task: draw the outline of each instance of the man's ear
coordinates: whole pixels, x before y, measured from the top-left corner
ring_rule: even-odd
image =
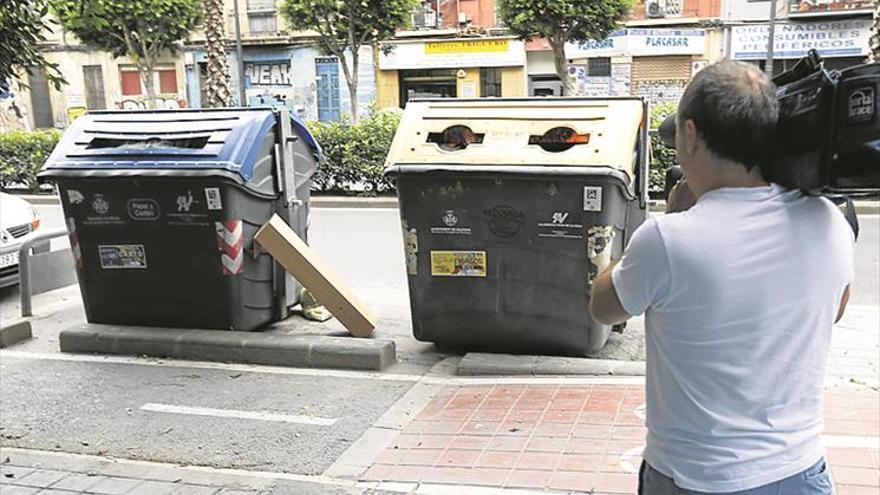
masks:
[[[685,128],[686,140],[685,147],[686,145],[686,150],[689,155],[693,155],[697,150],[699,138],[698,132],[694,122],[692,119],[688,119],[685,123]]]

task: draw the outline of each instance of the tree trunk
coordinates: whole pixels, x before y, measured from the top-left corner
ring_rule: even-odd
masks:
[[[558,37],[553,37],[548,40],[551,46],[554,59],[554,64],[556,72],[562,83],[563,96],[571,96],[576,94],[576,89],[568,74],[568,66],[567,59],[565,55],[565,40]]]
[[[349,91],[351,103],[351,108],[354,122],[358,122],[360,117],[359,114],[359,107],[357,95],[357,90],[359,78],[359,46],[357,51],[352,51],[352,71],[350,79],[348,82]]]
[[[148,109],[156,109],[156,97],[154,83],[154,72],[153,65],[150,60],[144,59],[136,60],[136,63],[141,79],[147,94],[146,104]]]
[[[205,29],[207,49],[207,60],[206,101],[202,103],[203,107],[214,108],[230,106],[231,98],[231,92],[229,82],[229,73],[227,56],[224,11],[224,0],[204,0],[205,20]],[[244,84],[244,80],[239,83]]]

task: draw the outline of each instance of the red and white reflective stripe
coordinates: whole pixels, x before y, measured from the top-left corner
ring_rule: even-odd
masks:
[[[75,220],[72,216],[67,219],[67,225],[71,249],[74,258],[76,269],[83,269],[83,263],[81,249],[78,240],[78,233],[76,230]]]
[[[233,219],[225,222],[215,222],[218,244],[218,248],[221,252],[221,262],[224,275],[234,275],[244,272],[244,245],[243,226],[242,221]]]

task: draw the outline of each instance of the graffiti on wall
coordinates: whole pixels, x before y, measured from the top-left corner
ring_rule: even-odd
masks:
[[[16,101],[17,95],[11,91],[8,85],[0,83],[0,132],[5,132],[15,130],[28,130],[28,123],[25,112],[25,108]]]
[[[290,75],[290,64],[288,60],[283,61],[245,62],[245,75],[249,86],[292,86],[292,79]]]
[[[681,79],[671,79],[669,80],[659,80],[637,81],[633,82],[635,96],[639,96],[644,98],[652,105],[668,102],[678,102],[681,97],[689,80]]]
[[[167,94],[156,96],[156,109],[174,109],[187,108],[187,100],[173,94]],[[143,110],[148,109],[147,98],[143,96],[137,96],[135,97],[127,97],[115,103],[117,109],[132,110]]]

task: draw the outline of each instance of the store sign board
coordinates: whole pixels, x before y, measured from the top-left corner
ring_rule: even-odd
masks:
[[[821,0],[817,1],[795,0],[790,0],[789,5],[789,11],[791,15],[839,14],[844,15],[851,14],[855,12],[871,12],[874,8],[874,0]]]
[[[674,55],[699,55],[705,52],[707,35],[705,30],[697,29],[627,29],[613,32],[604,40],[590,40],[577,44],[569,44],[566,48],[566,55],[570,58],[607,57],[622,55],[639,56]]]
[[[871,23],[871,19],[846,19],[837,21],[803,22],[779,24],[775,25],[774,44],[774,57],[780,59],[802,58],[811,49],[816,49],[821,57],[865,56],[868,51]],[[766,59],[769,34],[769,26],[765,24],[736,26],[732,27],[731,46],[731,58],[736,59]]]
[[[479,39],[473,40],[440,41],[419,43],[394,43],[392,51],[388,53],[380,52],[379,66],[381,70],[488,67],[525,66],[526,54],[523,41],[511,39]]]

